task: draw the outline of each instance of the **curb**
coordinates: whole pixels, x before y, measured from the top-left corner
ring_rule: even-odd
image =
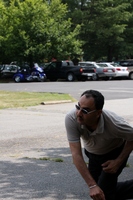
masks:
[[[49,105],[54,104],[67,103],[71,103],[73,101],[69,100],[62,100],[60,101],[51,101],[45,102],[41,102],[41,105]]]

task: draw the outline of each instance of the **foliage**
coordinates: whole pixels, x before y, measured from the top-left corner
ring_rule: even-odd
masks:
[[[57,0],[0,0],[0,61],[7,62],[15,60],[20,61],[39,62],[45,58],[49,61],[53,57],[60,59],[67,59],[68,57],[72,58],[76,55],[84,54],[84,60],[101,60],[105,59],[109,61],[127,58],[133,58],[133,40],[132,33],[133,29],[132,25],[133,21],[133,0]]]
[[[102,59],[102,57],[106,57],[109,62],[114,58],[118,58],[120,55],[129,54],[130,51],[131,53],[133,48],[132,35],[132,30],[131,23],[133,20],[133,10],[132,12],[133,5],[132,1],[122,0],[85,0],[79,1],[81,0],[74,0],[65,1],[67,0],[62,0],[62,2],[67,3],[68,1],[69,12],[73,22],[75,25],[79,22],[82,23],[82,27],[80,35],[80,39],[84,39],[84,44],[83,48],[85,59],[90,60],[95,60]],[[129,37],[125,36],[128,34]],[[129,25],[130,22],[130,27]],[[128,32],[127,30],[128,27]]]
[[[19,0],[11,0],[9,6],[4,5],[1,1],[1,6],[2,14],[0,20],[1,31],[0,33],[1,45],[2,47],[1,52],[4,56],[5,60],[11,61],[20,59],[19,61],[23,60],[31,62],[35,61],[37,62],[45,58],[50,59],[55,56],[58,58],[65,57],[77,52],[80,53],[81,51],[81,42],[76,38],[80,30],[80,26],[78,24],[72,32],[71,29],[71,19],[66,19],[67,7],[58,0],[52,1],[49,5],[47,1],[37,0],[27,0],[23,1]],[[0,60],[3,60],[1,56]]]

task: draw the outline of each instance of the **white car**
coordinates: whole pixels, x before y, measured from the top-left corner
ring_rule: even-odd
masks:
[[[120,64],[114,63],[97,63],[98,65],[103,66],[110,67],[114,67],[115,68],[115,72],[116,72],[115,78],[129,78],[129,74],[128,67],[124,67],[119,65]]]

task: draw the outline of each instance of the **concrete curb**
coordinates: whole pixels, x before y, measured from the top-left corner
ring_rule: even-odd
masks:
[[[55,104],[68,103],[72,103],[72,101],[70,100],[62,100],[60,101],[51,101],[45,102],[41,102],[41,105],[48,105]]]

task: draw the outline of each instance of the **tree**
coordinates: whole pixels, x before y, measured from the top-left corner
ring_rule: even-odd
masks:
[[[86,0],[73,0],[65,1],[67,0],[62,0],[62,2],[67,3],[68,1],[68,6],[71,14],[70,17],[72,18],[72,22],[76,24],[81,23],[82,25],[80,37],[80,39],[84,39],[84,43],[83,47],[85,59],[93,60],[100,59],[103,57],[107,57],[107,60],[110,61],[114,58],[112,57],[118,57],[122,49],[121,46],[125,46],[127,42],[127,39],[125,33],[126,33],[126,29],[130,20],[132,16],[132,1],[122,0]]]
[[[3,16],[5,23],[1,24],[2,28],[3,28],[3,32],[1,32],[1,37],[4,37],[2,46],[4,51],[5,57],[7,57],[9,61],[16,60],[20,60],[18,61],[25,60],[31,62],[35,61],[37,62],[45,58],[49,59],[55,56],[61,59],[72,54],[81,52],[81,41],[77,37],[81,28],[78,24],[72,32],[71,27],[72,24],[70,19],[66,19],[67,8],[66,5],[62,4],[60,0],[55,0],[50,2],[41,0],[27,0],[23,1],[19,0],[12,0],[8,6],[5,5],[6,11]],[[2,60],[2,56],[0,59]]]
[[[5,58],[5,52],[4,54],[5,48],[5,43],[6,41],[5,34],[6,28],[5,30],[5,25],[7,21],[6,14],[6,9],[3,1],[0,1],[0,59],[1,57],[0,61],[4,60]]]

